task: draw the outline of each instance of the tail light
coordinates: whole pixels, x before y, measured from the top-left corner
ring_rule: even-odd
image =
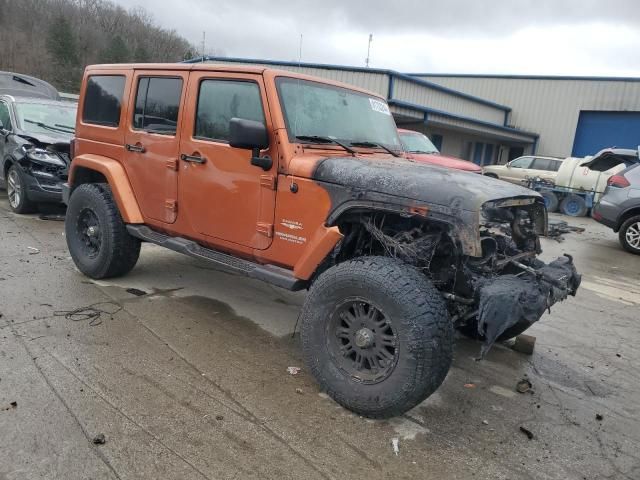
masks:
[[[75,156],[75,141],[76,141],[75,137],[71,139],[70,144],[70,152],[69,150],[70,158],[72,161]]]
[[[607,184],[609,187],[625,188],[630,186],[630,182],[622,175],[613,175],[608,179]]]

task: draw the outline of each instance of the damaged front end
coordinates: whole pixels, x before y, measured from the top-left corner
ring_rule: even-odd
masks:
[[[557,302],[575,294],[582,278],[577,272],[570,255],[565,255],[547,264],[535,257],[541,252],[539,236],[546,234],[547,224],[546,211],[542,202],[534,197],[486,202],[482,207],[479,231],[482,257],[463,257],[461,267],[464,274],[457,277],[460,282],[447,297],[450,302],[450,309],[455,311],[453,318],[459,327],[483,340],[480,357],[484,357],[495,341],[513,337],[527,329]]]
[[[430,279],[446,299],[449,312],[456,328],[468,335],[483,341],[480,356],[484,357],[494,343],[520,334],[540,318],[553,304],[575,294],[581,279],[574,266],[571,256],[566,255],[547,264],[536,257],[541,253],[540,238],[547,231],[547,214],[542,199],[535,196],[523,196],[512,198],[488,201],[481,206],[475,229],[466,222],[455,224],[428,220],[430,216],[353,213],[340,227],[345,236],[337,256],[382,255],[397,258],[422,270]],[[470,255],[469,251],[481,253],[477,256]]]

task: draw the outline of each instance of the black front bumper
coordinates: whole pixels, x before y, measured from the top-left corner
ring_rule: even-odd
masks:
[[[66,169],[58,174],[42,170],[31,169],[25,170],[23,168],[24,173],[23,178],[26,184],[26,188],[27,196],[31,201],[41,203],[62,203],[63,199],[62,193],[63,191],[62,186],[66,179]]]

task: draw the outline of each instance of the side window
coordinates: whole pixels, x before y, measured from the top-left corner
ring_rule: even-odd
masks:
[[[250,81],[230,80],[203,80],[200,85],[198,101],[194,136],[198,138],[216,140],[225,142],[229,140],[229,122],[233,117],[257,121],[263,123],[265,122],[259,87],[256,83]]]
[[[176,133],[179,109],[183,82],[181,78],[159,77],[140,77],[138,84],[135,107],[132,124],[134,129],[140,129],[150,132],[172,135]]]
[[[0,120],[2,123],[3,128],[6,130],[12,130],[12,128],[10,116],[9,109],[8,105],[4,102],[0,102]]]
[[[121,75],[95,75],[88,78],[87,84],[84,96],[84,102],[82,118],[84,123],[88,123],[116,127],[119,125],[121,106],[125,83],[125,77]]]
[[[535,159],[531,168],[532,168],[536,170],[551,171],[552,170],[551,165],[553,161],[549,159],[539,158],[535,158]]]
[[[561,161],[556,160],[552,160],[551,163],[551,168],[549,168],[553,171],[558,171],[562,163]]]
[[[511,162],[510,165],[513,168],[530,168],[530,166],[532,162],[532,157],[522,157],[517,159],[516,159]]]

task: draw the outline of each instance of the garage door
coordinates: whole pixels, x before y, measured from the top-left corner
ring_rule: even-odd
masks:
[[[640,112],[614,112],[592,111],[581,111],[575,136],[572,156],[579,157],[596,154],[599,150],[609,147],[628,148],[636,149],[640,143]]]

